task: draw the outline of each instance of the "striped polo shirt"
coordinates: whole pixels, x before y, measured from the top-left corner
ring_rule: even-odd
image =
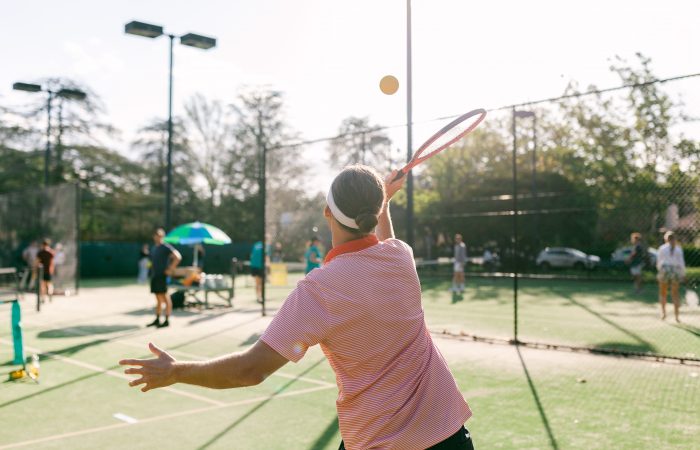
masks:
[[[309,273],[289,296],[261,338],[266,343],[290,361],[298,362],[312,345],[319,344],[335,373],[339,392],[336,403],[341,435],[347,449],[424,449],[442,441],[456,432],[472,414],[443,357],[433,342],[427,328],[421,303],[421,290],[411,247],[396,238],[379,242],[374,234],[336,247],[328,253],[324,266]]]

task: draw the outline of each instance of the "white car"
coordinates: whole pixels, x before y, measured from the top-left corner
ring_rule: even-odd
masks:
[[[627,265],[627,259],[630,255],[632,251],[632,246],[628,246],[626,247],[622,247],[617,249],[611,254],[611,258],[610,262],[613,267],[621,267]],[[648,266],[655,267],[657,259],[657,249],[650,247],[646,249],[648,250],[649,256]]]
[[[561,247],[547,247],[538,254],[536,261],[536,265],[544,270],[552,268],[565,268],[588,269],[592,269],[598,266],[600,262],[600,257],[593,255],[588,255],[576,249]]]

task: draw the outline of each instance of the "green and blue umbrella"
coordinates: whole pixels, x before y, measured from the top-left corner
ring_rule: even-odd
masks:
[[[209,224],[197,222],[184,224],[177,227],[168,233],[164,239],[165,242],[172,244],[189,245],[202,244],[221,245],[230,244],[232,241],[228,235],[220,229]],[[194,254],[194,264],[197,265],[197,252],[195,249]]]
[[[172,244],[190,245],[197,244],[201,244],[224,245],[232,242],[230,237],[224,232],[218,228],[208,224],[199,222],[184,224],[177,227],[168,233],[165,238],[165,242]]]

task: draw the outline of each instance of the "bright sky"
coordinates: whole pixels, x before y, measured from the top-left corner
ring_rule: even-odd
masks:
[[[74,0],[69,2],[38,0],[31,2],[5,2],[0,19],[0,53],[0,104],[15,105],[25,102],[30,94],[12,91],[12,83],[54,76],[70,77],[87,84],[103,98],[109,121],[123,132],[117,148],[125,152],[136,130],[151,118],[167,114],[167,38],[149,39],[123,34],[124,23],[135,20],[164,25],[166,32],[177,34],[192,32],[217,37],[217,48],[207,51],[177,45],[175,49],[175,113],[181,113],[184,99],[197,92],[230,104],[242,86],[268,85],[286,93],[287,121],[307,139],[335,135],[341,120],[351,115],[369,116],[372,123],[390,125],[406,122],[406,98],[405,83],[394,96],[383,95],[377,87],[381,76],[392,73],[404,84],[406,79],[406,0],[287,0],[111,1]],[[413,0],[413,101],[415,122],[458,113],[478,107],[490,107],[560,95],[570,78],[579,81],[582,87],[592,84],[607,88],[620,82],[608,69],[611,57],[617,54],[632,60],[637,50],[651,57],[658,77],[700,72],[700,3],[680,0],[653,1],[643,0],[535,1],[501,0],[477,1],[456,0]],[[683,98],[690,112],[700,117],[700,78],[675,84],[672,91]],[[394,136],[396,146],[405,147],[405,135]],[[700,138],[696,128],[687,129]]]

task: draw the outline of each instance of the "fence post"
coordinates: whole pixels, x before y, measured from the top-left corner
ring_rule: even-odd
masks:
[[[512,195],[513,207],[513,241],[512,245],[513,255],[513,285],[514,307],[514,334],[513,343],[518,344],[518,254],[518,201],[517,178],[517,145],[516,122],[516,110],[514,106],[512,109],[512,132],[513,138],[512,161],[512,175],[513,191]]]

